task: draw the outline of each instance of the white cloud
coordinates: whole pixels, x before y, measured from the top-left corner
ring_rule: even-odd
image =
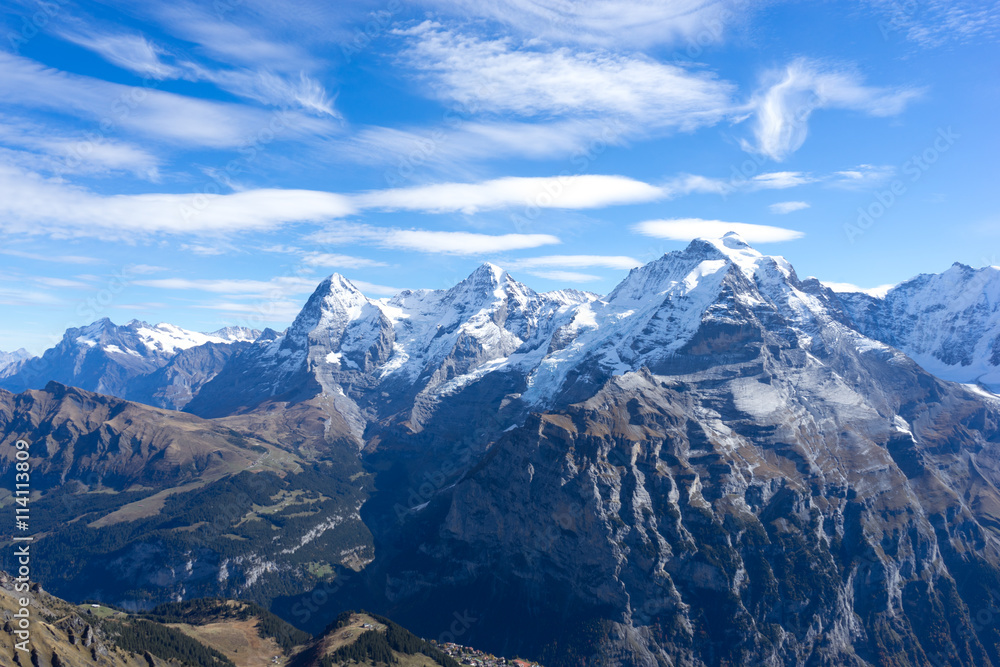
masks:
[[[690,174],[683,174],[668,181],[663,187],[665,193],[671,197],[681,196],[694,193],[726,194],[733,189],[730,183],[722,179]]]
[[[128,86],[54,70],[29,59],[0,51],[0,70],[5,73],[0,79],[0,97],[9,105],[73,114],[96,121],[111,129],[123,128],[168,142],[216,148],[231,148],[243,145],[247,137],[276,126],[294,136],[306,134],[328,135],[338,130],[329,121],[285,110],[283,118],[277,118],[265,111],[241,105],[197,99],[150,88]]]
[[[181,70],[162,61],[161,56],[166,55],[165,51],[139,34],[111,33],[101,31],[92,25],[85,32],[73,30],[62,30],[58,32],[60,37],[97,53],[107,61],[117,66],[141,75],[159,79],[176,78],[181,75]]]
[[[994,2],[985,2],[981,0],[923,0],[916,6],[894,0],[869,0],[876,9],[881,10],[882,17],[879,21],[878,28],[886,38],[898,33],[925,48],[939,47],[948,43],[982,43],[1000,38],[1000,5]]]
[[[641,222],[633,226],[633,231],[646,236],[681,241],[687,241],[696,238],[719,238],[729,232],[736,232],[749,243],[762,243],[788,241],[803,237],[804,233],[800,231],[765,225],[694,218],[685,218],[681,219],[653,220]]]
[[[25,150],[10,150],[0,149],[0,161],[21,166],[28,169],[62,174],[81,173],[91,175],[109,175],[121,172],[130,172],[141,178],[156,181],[159,176],[159,159],[146,150],[136,145],[107,138],[88,139],[81,136],[73,137],[54,127],[7,116],[0,116],[0,143]]]
[[[446,122],[441,127],[419,128],[392,128],[377,126],[362,127],[348,136],[331,142],[330,158],[376,164],[387,164],[397,167],[388,173],[401,181],[410,178],[415,171],[427,168],[455,170],[457,164],[488,158],[521,157],[535,160],[572,155],[586,155],[596,139],[614,146],[625,141],[626,127],[612,121],[596,119],[565,119],[543,122],[482,121],[469,119],[461,122]]]
[[[130,264],[125,267],[124,273],[127,275],[146,275],[164,272],[168,270],[166,267],[144,264]]]
[[[755,144],[744,146],[780,161],[801,147],[807,137],[809,116],[817,109],[844,109],[862,112],[874,116],[891,116],[901,113],[910,102],[922,94],[920,89],[901,87],[893,88],[866,86],[856,72],[829,68],[808,60],[800,59],[779,70],[768,73],[762,88],[755,96],[750,105],[756,116],[754,126]]]
[[[353,200],[359,208],[379,208],[391,210],[416,210],[430,212],[460,211],[469,214],[482,210],[521,206],[570,209],[596,208],[612,205],[651,201],[663,197],[664,191],[660,188],[622,176],[598,175],[579,175],[548,177],[508,177],[477,183],[446,183],[405,188],[374,191],[355,196]]]
[[[241,230],[272,230],[286,223],[324,221],[350,214],[354,209],[347,198],[333,193],[303,190],[260,189],[221,195],[166,194],[102,195],[52,179],[46,179],[0,165],[0,228],[8,233],[33,234],[73,237],[127,238],[158,233],[218,236]]]
[[[561,242],[557,237],[546,234],[516,234],[490,235],[477,233],[450,231],[407,230],[387,230],[379,244],[383,247],[445,254],[468,255],[534,248],[546,245],[557,244]]]
[[[100,264],[105,262],[105,260],[88,256],[35,253],[7,248],[0,249],[0,254],[37,261],[50,262],[64,264],[87,265]]]
[[[479,0],[431,0],[435,5],[464,19],[471,16],[485,17],[499,21],[529,37],[610,47],[632,48],[680,42],[688,42],[703,47],[722,40],[728,23],[737,20],[747,6],[744,2],[724,0],[672,0],[668,2],[651,2],[643,0],[509,0],[497,2],[483,2]]]
[[[340,118],[340,114],[334,107],[334,99],[318,81],[301,72],[297,75],[281,75],[262,69],[209,69],[189,63],[185,63],[188,76],[197,80],[208,81],[221,88],[244,98],[268,105],[283,107],[298,107],[316,115]]]
[[[249,279],[202,279],[172,278],[137,280],[135,284],[141,286],[174,291],[191,290],[227,295],[231,298],[250,298],[267,299],[313,292],[317,282],[311,278],[288,276],[281,276],[266,281]]]
[[[751,189],[785,189],[795,187],[815,182],[815,178],[802,172],[784,171],[782,172],[770,172],[760,174],[752,178],[749,185]]]
[[[321,66],[304,45],[290,34],[278,35],[272,34],[276,25],[275,21],[239,21],[247,17],[247,12],[227,12],[224,16],[209,4],[179,1],[175,2],[139,2],[140,11],[150,12],[167,31],[189,42],[195,43],[206,53],[221,62],[254,68],[264,65],[273,70],[289,73],[313,70]],[[284,7],[278,13],[286,16],[295,12],[296,8]],[[258,7],[249,12],[250,17],[261,15]]]
[[[551,255],[544,256],[514,259],[503,262],[503,266],[512,269],[570,268],[605,268],[627,270],[641,266],[642,262],[634,258],[626,256],[582,255]]]
[[[778,202],[770,205],[769,209],[772,213],[779,214],[787,214],[792,212],[809,208],[811,206],[807,202],[799,201],[788,201],[784,202]]]
[[[895,286],[895,284],[886,284],[871,288],[863,288],[851,283],[823,281],[821,281],[823,285],[835,292],[842,293],[864,293],[877,298],[881,298],[885,296],[887,292]]]
[[[550,280],[562,282],[571,282],[575,283],[590,282],[601,280],[600,276],[571,271],[559,270],[529,270],[525,273],[538,277]]]
[[[68,289],[92,288],[92,286],[83,281],[60,278],[36,276],[32,278],[33,281],[45,287],[50,287]]]
[[[813,183],[818,180],[811,175],[803,172],[785,171],[763,173],[747,178],[732,178],[728,180],[691,174],[685,174],[668,180],[663,187],[664,193],[671,198],[695,193],[728,195],[737,192],[748,192],[773,189],[785,189]]]
[[[634,258],[626,256],[591,255],[551,255],[544,256],[503,260],[499,264],[510,270],[523,271],[527,274],[555,281],[580,283],[601,280],[601,276],[575,271],[570,271],[566,269],[593,268],[606,268],[620,270],[626,270],[641,266],[641,262]]]
[[[173,56],[174,64],[165,63],[162,58],[168,52],[141,35],[109,31],[98,25],[87,25],[84,30],[66,29],[56,31],[60,37],[95,52],[113,64],[141,75],[157,79],[183,79],[209,82],[222,89],[244,98],[272,106],[297,107],[318,115],[339,117],[331,97],[320,83],[301,69],[310,64],[307,56],[292,45],[284,45],[250,37],[249,31],[226,22],[220,26],[196,9],[188,8],[187,13],[196,15],[194,33],[189,22],[183,22],[187,27],[186,34],[221,35],[228,38],[242,40],[238,48],[224,50],[223,55],[235,56],[227,59],[251,66],[232,68],[221,68],[197,63],[190,59]],[[201,47],[218,51],[220,42],[214,41]],[[247,58],[248,52],[256,51],[263,57],[259,60]],[[276,58],[275,54],[290,49],[285,58]],[[176,17],[177,7],[167,12]],[[290,71],[274,72],[284,66]],[[267,49],[260,44],[269,44]]]
[[[513,113],[523,117],[582,116],[618,117],[656,127],[674,127],[685,131],[716,123],[731,113],[734,85],[716,79],[713,75],[659,62],[640,56],[627,56],[602,52],[577,52],[564,48],[551,51],[519,50],[507,39],[485,40],[452,32],[429,21],[399,33],[413,38],[413,43],[401,53],[409,66],[425,73],[432,90],[438,97],[468,109],[488,112]]]
[[[361,244],[396,250],[405,250],[439,254],[470,255],[505,252],[513,250],[527,249],[561,243],[560,238],[546,234],[510,234],[494,235],[461,231],[440,231],[416,229],[385,228],[362,224],[341,224],[311,235],[308,239],[315,243],[334,245],[341,244]]]
[[[35,290],[30,290],[26,289],[21,285],[14,284],[13,286],[0,285],[0,305],[38,306],[39,305],[55,305],[63,303],[60,298],[48,292]]]
[[[376,267],[385,267],[386,263],[379,261],[366,258],[330,253],[310,252],[303,255],[302,262],[309,266],[329,268],[342,268],[346,269]]]
[[[834,186],[848,189],[865,188],[886,181],[895,174],[895,167],[887,165],[879,165],[862,164],[847,170],[834,172],[830,178],[829,183]]]
[[[182,244],[180,247],[181,250],[187,251],[197,255],[208,257],[215,256],[219,256],[227,253],[230,249],[223,246],[216,245],[196,244]]]

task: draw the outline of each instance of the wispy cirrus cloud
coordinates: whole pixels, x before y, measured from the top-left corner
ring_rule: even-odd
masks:
[[[626,256],[594,255],[550,255],[544,256],[521,258],[510,260],[503,262],[504,268],[523,269],[576,268],[604,268],[626,270],[641,266],[642,262],[632,257]]]
[[[744,147],[779,161],[783,160],[802,146],[808,134],[808,121],[814,111],[824,109],[839,109],[855,111],[878,117],[898,115],[909,104],[923,94],[923,89],[912,87],[882,87],[866,85],[856,71],[849,69],[839,69],[806,59],[799,59],[781,69],[768,72],[761,88],[748,105],[755,117],[753,128],[754,142],[744,142]]]
[[[670,2],[647,2],[640,0],[513,0],[505,2],[479,2],[475,0],[431,0],[431,4],[442,10],[463,18],[473,16],[493,19],[526,36],[563,42],[605,47],[621,47],[630,48],[689,42],[704,46],[722,41],[728,24],[744,15],[748,8],[747,3],[724,0],[677,0]]]
[[[88,26],[86,31],[67,28],[57,29],[56,34],[63,39],[95,52],[109,62],[126,70],[157,79],[179,78],[183,73],[182,69],[163,61],[163,57],[167,51],[140,34],[134,33],[104,31],[94,26]]]
[[[885,37],[899,34],[925,48],[939,47],[949,43],[962,43],[995,41],[1000,38],[1000,5],[994,2],[983,2],[979,0],[923,0],[918,3],[902,3],[897,0],[868,0],[873,8],[880,14],[879,29]]]
[[[627,56],[609,52],[583,52],[564,48],[548,51],[519,48],[509,39],[484,39],[451,31],[433,22],[425,22],[415,27],[396,32],[412,40],[401,56],[408,66],[423,73],[432,93],[450,103],[487,112],[511,113],[524,117],[592,116],[619,117],[651,124],[656,127],[671,127],[687,130],[716,123],[730,113],[735,86],[704,72],[699,72],[639,56]]]
[[[85,139],[81,137],[74,137],[55,127],[10,116],[0,116],[0,143],[11,148],[0,148],[0,161],[18,165],[28,170],[62,174],[80,174],[106,176],[127,172],[144,179],[155,181],[159,179],[160,159],[145,149],[135,144],[108,138]]]
[[[483,159],[521,158],[539,160],[586,153],[596,136],[610,145],[624,144],[626,127],[613,120],[572,118],[549,121],[542,123],[490,119],[470,120],[427,127],[402,127],[364,126],[349,134],[330,141],[330,159],[394,166],[390,173],[395,181],[404,181],[411,178],[415,172],[475,173],[466,166]]]
[[[180,1],[176,2],[159,2],[137,3],[167,31],[180,38],[197,45],[205,53],[219,62],[255,68],[266,64],[271,70],[289,73],[309,72],[321,67],[322,61],[299,41],[291,38],[291,34],[277,35],[271,30],[276,24],[262,21],[247,21],[249,17],[236,14],[221,16],[208,5],[191,2]],[[294,11],[284,7],[282,13],[287,14]]]
[[[292,294],[299,294],[315,290],[316,280],[311,278],[284,276],[265,281],[245,279],[205,279],[169,278],[140,280],[136,281],[136,285],[171,290],[192,290],[231,295],[253,295],[260,296],[266,294],[278,293],[283,295]]]
[[[792,188],[819,182],[821,179],[807,173],[795,171],[784,171],[780,172],[765,172],[748,178],[726,179],[690,174],[684,174],[667,180],[662,186],[665,196],[671,198],[692,194],[711,194],[728,195],[743,192],[752,192],[764,190],[776,190]]]
[[[102,264],[106,261],[98,258],[88,256],[74,255],[49,254],[25,251],[8,248],[2,248],[0,254],[4,255],[37,261],[63,264],[86,265]]]
[[[267,105],[290,108],[298,108],[316,115],[341,118],[341,114],[335,109],[333,96],[315,79],[301,72],[296,75],[286,76],[262,69],[253,70],[245,69],[223,69],[213,70],[188,64],[188,71],[192,73],[190,78],[211,82],[220,88],[247,99]]]
[[[850,169],[834,172],[829,179],[829,184],[835,187],[850,189],[866,188],[886,181],[896,173],[895,167],[888,165],[881,165],[861,164]]]
[[[526,271],[529,275],[555,281],[566,283],[581,283],[592,282],[603,279],[601,276],[579,272],[553,269],[554,270],[546,270],[536,269],[534,270]]]
[[[785,189],[805,185],[817,181],[812,175],[796,171],[783,171],[781,172],[769,172],[757,175],[752,178],[749,183],[750,189]]]
[[[799,210],[803,210],[810,207],[809,203],[801,201],[786,201],[772,204],[768,207],[771,212],[777,214],[788,214]]]
[[[57,29],[56,34],[66,40],[93,51],[114,65],[143,76],[161,80],[176,79],[208,82],[227,92],[265,105],[299,109],[321,116],[340,117],[333,104],[333,96],[303,68],[310,64],[305,54],[299,53],[276,59],[274,54],[294,46],[266,42],[271,48],[256,47],[260,60],[242,43],[239,49],[226,49],[222,55],[236,56],[237,67],[222,67],[215,63],[201,62],[187,55],[174,54],[140,34],[117,31],[89,23],[85,30],[66,28]],[[233,39],[249,39],[245,30],[228,23],[214,29]],[[203,33],[212,34],[213,30],[206,27],[214,22],[199,14]],[[211,47],[218,50],[220,42],[212,42]],[[290,67],[290,71],[282,71],[282,66]]]
[[[189,97],[151,88],[130,86],[55,70],[29,59],[0,51],[0,70],[4,71],[4,77],[0,78],[0,95],[9,105],[63,114],[67,113],[166,142],[186,146],[217,148],[234,148],[245,144],[247,136],[269,126],[271,117],[266,110],[242,105]],[[322,119],[289,110],[284,124],[291,136],[326,135],[337,132],[337,127]]]
[[[460,231],[440,231],[391,229],[379,231],[377,245],[387,248],[445,254],[472,255],[526,249],[562,243],[559,238],[549,234],[509,234],[493,235]]]
[[[354,269],[360,268],[383,267],[388,265],[384,262],[367,258],[334,253],[314,252],[307,252],[302,255],[302,261],[304,265],[320,268]]]
[[[512,271],[522,271],[526,274],[560,282],[581,283],[601,280],[603,276],[568,269],[601,269],[628,270],[642,265],[641,261],[628,256],[594,255],[549,255],[544,256],[499,260],[499,264]]]
[[[734,231],[750,243],[763,243],[795,240],[804,236],[803,232],[786,228],[749,223],[708,220],[697,218],[680,218],[678,219],[654,220],[645,221],[635,224],[632,228],[634,232],[646,236],[657,238],[681,241],[686,241],[696,238],[717,238]]]

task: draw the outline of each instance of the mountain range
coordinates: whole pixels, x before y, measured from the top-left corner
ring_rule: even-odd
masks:
[[[56,518],[42,537],[48,586],[67,599],[92,597],[130,608],[204,595],[240,596],[259,601],[290,621],[316,632],[343,609],[364,607],[385,613],[426,636],[437,635],[460,614],[476,620],[463,630],[471,644],[556,665],[581,663],[662,665],[785,664],[876,665],[1000,664],[1000,397],[1000,269],[961,266],[901,283],[882,297],[831,291],[815,278],[800,279],[784,258],[762,255],[734,234],[689,245],[634,270],[606,297],[573,290],[537,293],[488,263],[449,290],[405,291],[388,299],[370,299],[339,274],[322,281],[286,332],[193,334],[165,325],[99,323],[67,332],[59,346],[1,371],[0,411],[5,437],[32,439],[44,509]]]
[[[40,389],[53,380],[100,393],[172,409],[181,409],[206,381],[211,379],[234,351],[260,337],[261,332],[243,327],[227,327],[208,334],[189,331],[166,323],[154,325],[135,320],[119,326],[104,318],[86,326],[68,329],[56,346],[45,351],[41,357],[31,357],[22,350],[14,353],[0,353],[0,387],[15,392],[27,389]]]

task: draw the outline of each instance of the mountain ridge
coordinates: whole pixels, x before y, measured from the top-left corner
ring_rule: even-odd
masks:
[[[157,407],[182,408],[204,383],[214,375],[236,347],[252,343],[262,332],[241,327],[226,327],[209,334],[189,331],[168,323],[151,324],[135,319],[118,326],[106,317],[85,326],[67,329],[59,343],[45,351],[42,356],[28,358],[0,370],[0,387],[17,392],[27,389],[41,389],[51,380],[122,398],[141,400]],[[162,370],[173,363],[174,369]]]
[[[267,598],[286,619],[302,611],[302,585],[333,599],[323,613],[306,617],[316,631],[339,610],[364,608],[388,614],[427,636],[442,631],[457,608],[483,621],[467,630],[470,641],[498,653],[518,653],[558,667],[592,660],[625,665],[813,664],[874,665],[1000,664],[1000,621],[977,613],[1000,605],[1000,398],[972,384],[953,383],[933,375],[900,347],[925,340],[902,337],[913,313],[934,329],[934,346],[951,339],[935,335],[993,321],[995,302],[969,289],[978,283],[963,268],[888,295],[900,314],[884,318],[866,297],[837,294],[812,277],[802,281],[784,258],[763,255],[732,234],[696,242],[633,270],[608,296],[535,292],[489,263],[449,289],[407,291],[371,300],[341,275],[322,281],[288,331],[237,348],[185,406],[210,428],[248,429],[285,452],[304,470],[267,477],[267,488],[255,493],[239,475],[219,481],[211,493],[238,488],[250,498],[225,533],[249,540],[256,553],[230,558],[231,537],[212,535],[212,550],[187,554],[190,572],[153,591],[141,570],[114,595],[224,590],[256,595],[280,581],[281,591]],[[161,518],[127,527],[144,541],[179,529],[200,536],[198,495],[189,494],[166,504]],[[275,546],[259,538],[295,520],[307,542]],[[272,518],[258,511],[295,501]],[[312,503],[325,503],[325,514],[311,519]],[[934,325],[943,315],[965,327]],[[963,349],[981,352],[988,336]],[[119,546],[137,560],[135,544]],[[83,585],[69,575],[62,586]]]

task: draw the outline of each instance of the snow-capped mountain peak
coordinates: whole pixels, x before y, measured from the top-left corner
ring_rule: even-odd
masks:
[[[227,342],[254,342],[262,335],[261,331],[241,326],[226,326],[207,334],[211,337],[220,339]]]
[[[10,352],[0,351],[0,377],[4,377],[14,371],[19,364],[31,358],[31,354],[23,348]]]
[[[342,275],[334,273],[319,284],[289,329],[288,333],[282,340],[281,345],[285,347],[292,346],[303,349],[306,345],[306,337],[312,332],[318,329],[342,332],[349,322],[359,318],[366,310],[370,312],[374,305],[357,287]]]
[[[135,319],[118,326],[108,318],[103,318],[84,326],[67,329],[61,341],[38,358],[28,359],[6,369],[0,376],[3,387],[15,391],[41,388],[51,380],[93,391],[130,399],[155,402],[159,407],[178,407],[203,383],[212,378],[231,352],[234,344],[256,339],[260,332],[242,327],[229,327],[210,333],[191,331],[169,323],[151,324]],[[183,376],[170,395],[153,399],[152,394],[178,377],[178,373]],[[196,349],[213,343],[212,349]]]
[[[505,270],[494,264],[487,262],[478,267],[474,272],[448,290],[443,296],[443,300],[458,304],[483,304],[498,299],[513,298],[522,303],[529,299],[537,296],[535,292],[528,287],[517,281]]]
[[[840,298],[850,312],[857,328],[870,337],[881,340],[902,350],[932,373],[946,379],[962,382],[980,382],[994,391],[1000,390],[1000,268],[989,266],[977,269],[956,262],[941,274],[923,274],[893,287],[880,299],[861,293],[841,294]]]
[[[257,331],[241,327],[231,327],[211,333],[204,333],[187,330],[172,324],[163,322],[152,325],[136,319],[119,328],[124,333],[131,332],[138,338],[138,342],[150,353],[172,355],[178,352],[208,343],[228,343],[240,340],[252,341],[259,335]],[[127,351],[145,352],[129,345]]]
[[[821,356],[837,350],[886,350],[886,338],[851,326],[850,308],[816,280],[800,281],[785,258],[762,254],[735,233],[716,239],[696,239],[682,250],[671,252],[630,272],[606,298],[570,289],[539,294],[489,262],[446,290],[406,290],[390,298],[368,299],[347,279],[335,274],[319,285],[286,335],[260,347],[261,354],[238,360],[259,366],[239,371],[242,376],[262,378],[262,395],[239,398],[241,406],[294,390],[311,374],[327,396],[352,397],[352,415],[379,411],[383,396],[420,396],[420,414],[431,414],[434,403],[467,389],[494,373],[505,378],[524,405],[538,407],[613,376],[643,368],[659,374],[709,364],[718,356],[752,360],[763,350],[803,349]],[[994,295],[987,277],[1000,271],[977,273],[959,266],[934,279],[953,291],[987,292],[982,309],[996,312],[1000,291]],[[951,308],[969,308],[968,299],[945,298]],[[221,400],[223,395],[205,394],[204,405]],[[934,304],[929,296],[921,300],[929,307]],[[1000,315],[995,336],[1000,338]]]
[[[490,262],[485,262],[476,269],[466,280],[475,283],[487,283],[495,285],[499,285],[506,275],[508,275],[506,270]]]

